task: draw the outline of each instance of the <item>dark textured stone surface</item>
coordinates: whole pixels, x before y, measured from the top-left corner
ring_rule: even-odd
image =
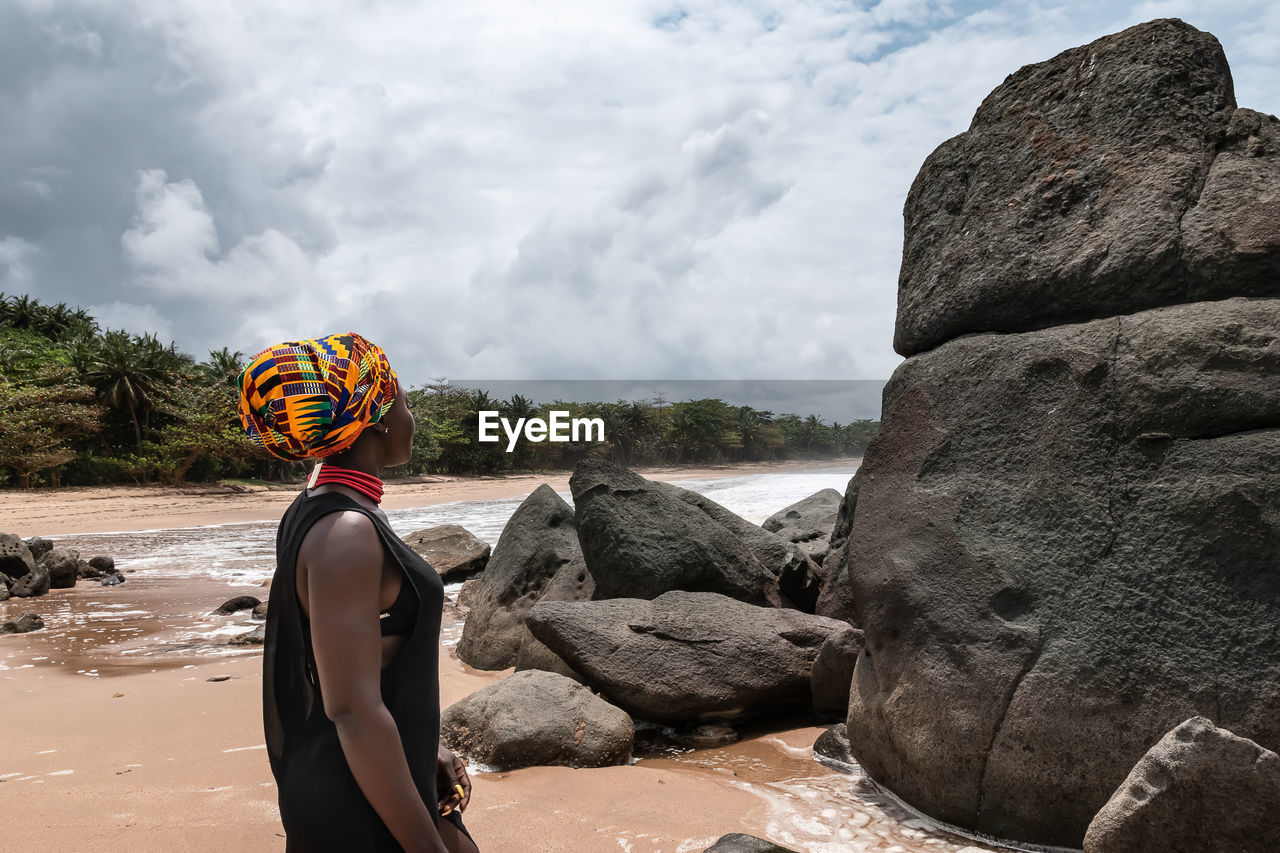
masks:
[[[665,483],[652,482],[620,466],[602,460],[590,459],[579,462],[570,481],[579,539],[587,565],[596,581],[595,599],[650,598],[678,589],[719,593],[749,603],[767,606],[790,604],[811,609],[820,584],[820,570],[797,546],[748,522],[706,497]]]
[[[16,619],[0,623],[0,634],[25,633],[45,627],[45,623],[39,614],[32,612],[20,614]]]
[[[80,563],[79,552],[75,549],[55,547],[41,557],[38,564],[41,568],[49,574],[49,583],[51,589],[73,588],[79,575]]]
[[[764,839],[740,833],[733,833],[722,836],[712,847],[706,848],[705,853],[796,853],[794,851]]]
[[[0,533],[0,571],[12,578],[19,578],[28,573],[35,568],[35,559],[26,542],[16,535]]]
[[[538,600],[580,601],[590,599],[595,585],[585,565],[574,524],[574,511],[549,485],[541,485],[525,499],[509,519],[490,558],[481,580],[473,584],[469,595],[470,607],[457,650],[461,660],[478,669],[497,670],[514,665],[523,645],[535,642],[525,626],[525,614]],[[529,650],[527,658],[537,657],[537,650]]]
[[[1280,530],[1280,299],[1238,298],[1165,307],[1119,317],[1019,334],[966,336],[902,363],[885,389],[883,426],[866,453],[849,549],[851,591],[867,644],[856,666],[848,724],[854,754],[870,774],[915,806],[943,820],[1006,837],[1078,847],[1090,820],[1149,746],[1181,721],[1199,713],[1269,748],[1280,741]]]
[[[428,562],[441,577],[451,582],[483,570],[491,555],[491,548],[460,525],[444,524],[421,530],[403,537],[403,541]]]
[[[1028,330],[1169,304],[1239,295],[1280,295],[1280,218],[1277,214],[1275,120],[1236,108],[1228,63],[1216,38],[1175,18],[1141,24],[1018,70],[985,98],[967,131],[943,142],[925,161],[906,199],[903,265],[900,272],[895,349],[905,355],[920,353],[964,333]]]
[[[836,489],[827,488],[805,498],[773,514],[761,524],[762,528],[777,535],[783,539],[796,544],[819,565],[825,557],[829,547],[829,539],[836,521],[843,496]]]
[[[634,725],[629,715],[595,695],[584,686],[554,673],[535,670],[514,674],[472,694],[445,709],[441,718],[441,741],[450,748],[484,764],[503,769],[537,766],[597,767],[627,763],[633,747]]]
[[[808,700],[813,662],[826,638],[846,624],[790,609],[760,608],[716,593],[671,591],[652,600],[618,599],[587,602],[540,602],[530,612],[526,622],[535,636],[561,657],[593,687],[638,719],[675,724],[704,715],[727,715],[758,706],[790,700]]]
[[[227,615],[244,610],[252,610],[263,603],[255,597],[247,595],[240,595],[227,600],[212,612],[212,615]]]
[[[825,731],[816,739],[813,746],[814,758],[823,764],[845,772],[849,771],[855,764],[848,738],[846,724],[840,723]]]
[[[1209,851],[1230,851],[1234,853],[1271,853],[1280,849],[1280,756],[1214,725],[1209,719],[1198,717],[1186,721],[1165,736],[1143,756],[1090,825],[1084,841],[1084,853],[1205,853]]]
[[[825,581],[815,606],[816,613],[845,621],[856,625],[857,618],[852,596],[852,586],[849,580],[848,540],[856,508],[859,491],[861,467],[850,480],[840,505],[829,542],[829,549],[822,566]]]
[[[46,594],[50,588],[50,577],[47,570],[38,564],[33,570],[14,580],[10,588],[11,595],[15,597],[32,597]]]
[[[847,714],[853,673],[856,661],[864,645],[863,632],[846,624],[842,629],[832,633],[824,642],[814,662],[811,677],[811,695],[814,708],[820,711],[838,711],[842,717]]]
[[[34,560],[38,560],[54,548],[54,544],[51,540],[41,537],[34,537],[25,541],[29,549]]]

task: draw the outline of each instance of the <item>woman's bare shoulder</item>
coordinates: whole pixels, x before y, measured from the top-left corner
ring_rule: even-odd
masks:
[[[370,571],[380,571],[382,563],[382,547],[376,526],[369,516],[357,510],[340,510],[325,515],[316,521],[304,537],[299,550],[299,557],[306,565],[309,574],[313,575],[339,571],[348,575],[363,566],[369,567]]]

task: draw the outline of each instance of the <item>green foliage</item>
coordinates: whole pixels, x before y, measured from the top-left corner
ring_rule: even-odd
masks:
[[[83,309],[44,304],[28,296],[0,296],[0,401],[7,416],[0,424],[0,485],[138,483],[228,479],[297,480],[310,466],[276,459],[255,447],[245,436],[236,411],[239,375],[246,362],[243,353],[223,347],[201,363],[153,336],[102,329]],[[711,398],[670,402],[659,394],[651,399],[580,403],[556,400],[542,403],[517,395],[504,401],[437,379],[408,391],[408,404],[417,424],[410,463],[387,474],[485,474],[570,468],[585,456],[603,456],[626,465],[726,462],[860,455],[880,424],[875,420],[827,424],[815,415],[776,414]],[[505,441],[479,442],[479,411],[494,410],[513,424],[523,417],[549,420],[552,410],[604,421],[606,441],[519,442],[510,454]]]

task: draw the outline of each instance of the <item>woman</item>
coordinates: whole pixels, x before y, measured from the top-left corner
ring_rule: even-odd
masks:
[[[471,784],[463,761],[439,744],[438,655],[444,588],[437,573],[394,534],[378,504],[382,494],[381,469],[409,461],[415,424],[403,390],[383,351],[355,333],[274,345],[256,356],[240,376],[240,419],[253,442],[284,459],[324,458],[311,480],[286,511],[277,534],[277,564],[270,591],[264,645],[263,690],[266,742],[289,851],[429,851],[433,853],[478,853],[459,815],[469,803]]]

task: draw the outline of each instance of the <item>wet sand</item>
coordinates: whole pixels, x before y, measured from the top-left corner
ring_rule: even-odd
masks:
[[[270,851],[285,848],[274,786],[263,744],[261,713],[261,647],[229,647],[224,640],[260,624],[245,613],[214,617],[209,611],[236,594],[267,598],[268,588],[203,577],[169,577],[148,569],[113,588],[83,580],[76,588],[0,603],[0,620],[34,610],[48,626],[31,634],[0,636],[0,680],[5,686],[0,718],[6,747],[0,760],[0,789],[8,816],[4,844],[17,849]],[[952,836],[896,806],[858,776],[839,773],[813,760],[811,745],[823,729],[804,722],[777,722],[743,727],[743,741],[718,748],[643,752],[633,765],[598,769],[538,768],[475,774],[473,801],[463,817],[484,851],[629,851],[639,853],[702,851],[724,833],[747,832],[805,851],[972,851],[996,849]],[[84,509],[64,530],[155,528],[180,517],[195,525],[231,521],[240,508],[201,516],[147,516],[145,503],[165,501],[143,491],[123,500],[80,496]],[[447,705],[509,674],[472,671],[452,654],[462,626],[456,611],[447,607],[440,672],[442,704]],[[416,484],[413,489],[439,486],[441,500],[519,496],[549,478],[483,481],[485,491],[448,484]],[[0,503],[12,517],[23,516],[21,531],[52,532],[45,514],[56,512],[55,495],[40,495],[34,504]],[[284,503],[255,513],[276,518]],[[405,491],[399,498],[421,501],[423,492]],[[679,473],[707,478],[707,470],[684,469]],[[235,496],[259,503],[262,495]]]

